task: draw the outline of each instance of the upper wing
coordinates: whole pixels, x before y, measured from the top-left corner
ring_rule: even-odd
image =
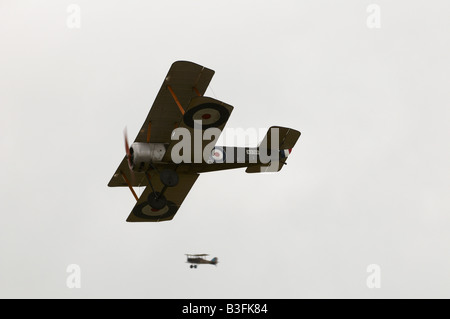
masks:
[[[144,123],[134,142],[171,143],[171,134],[174,128],[179,125],[183,117],[183,115],[173,97],[168,86],[172,89],[182,107],[186,108],[190,103],[191,99],[199,94],[204,94],[214,74],[214,71],[194,63],[185,61],[178,61],[173,63],[162,85],[151,109]],[[148,142],[148,129],[151,121],[151,132],[150,139]]]
[[[179,183],[174,187],[168,187],[164,195],[167,200],[167,206],[160,210],[153,210],[148,204],[147,199],[152,191],[151,187],[147,186],[137,202],[126,222],[155,222],[171,220],[177,212],[185,198],[200,174],[193,174],[179,173]],[[155,190],[161,190],[163,186],[156,172],[153,169],[150,174],[150,177]]]
[[[193,256],[200,257],[209,256],[209,254],[184,254],[187,256]]]
[[[204,148],[207,146],[212,149],[219,136],[227,122],[234,108],[230,105],[215,99],[209,97],[197,96],[192,98],[178,127],[186,129],[189,133],[190,144],[191,163],[193,162],[200,163],[194,158],[195,154],[201,158],[202,158]],[[163,161],[169,162],[173,161],[172,156],[172,149],[180,141],[176,140],[172,140],[168,147],[165,155]],[[210,129],[211,128],[215,128],[219,134],[213,137],[204,136],[205,130]],[[196,143],[202,144],[198,148]]]
[[[144,123],[135,140],[137,142],[171,143],[171,135],[174,128],[180,125],[183,119],[183,115],[168,88],[168,85],[176,95],[179,102],[182,106],[187,108],[193,97],[204,94],[214,74],[214,71],[197,64],[185,61],[178,61],[173,63],[161,87],[150,111]],[[127,186],[122,174],[129,180],[132,186],[148,185],[144,174],[136,172],[133,177],[130,173],[126,156],[125,156],[108,184],[109,187],[122,186]]]

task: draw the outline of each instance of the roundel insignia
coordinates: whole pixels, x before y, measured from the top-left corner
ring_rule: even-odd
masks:
[[[167,205],[163,208],[158,210],[159,209],[155,209],[148,205],[142,207],[141,212],[143,215],[150,216],[159,216],[166,213],[169,209]]]
[[[211,156],[212,160],[216,163],[224,163],[225,161],[225,153],[223,149],[219,147],[214,147],[211,153]]]
[[[168,201],[166,206],[159,210],[154,209],[147,204],[149,203],[144,202],[140,204],[135,206],[133,210],[133,214],[137,217],[145,219],[150,220],[156,221],[165,218],[169,218],[175,215],[177,211],[178,207],[172,202]]]
[[[183,119],[185,124],[190,127],[194,128],[195,121],[201,121],[203,130],[213,127],[218,127],[227,121],[230,115],[230,111],[221,104],[211,103],[203,103],[188,110],[184,115]]]

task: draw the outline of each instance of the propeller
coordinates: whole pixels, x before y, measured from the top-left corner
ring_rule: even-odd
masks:
[[[134,184],[135,179],[135,175],[133,170],[132,167],[132,155],[128,141],[127,129],[126,126],[123,132],[124,136],[124,140],[126,155],[130,172],[130,177],[133,184]]]
[[[124,135],[124,141],[126,154],[128,162],[128,165],[131,171],[132,171],[131,153],[128,141],[127,130],[126,126],[123,133]]]

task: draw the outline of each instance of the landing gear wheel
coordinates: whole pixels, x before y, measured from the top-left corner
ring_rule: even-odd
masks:
[[[191,270],[193,267],[193,265],[190,265]]]
[[[154,209],[159,210],[165,207],[167,203],[167,201],[165,197],[158,192],[152,192],[148,197],[148,204]]]
[[[174,170],[168,169],[164,169],[159,173],[161,182],[166,186],[171,187],[173,187],[177,185],[179,181],[179,179],[178,175]]]
[[[194,265],[194,268],[197,268],[197,265]]]

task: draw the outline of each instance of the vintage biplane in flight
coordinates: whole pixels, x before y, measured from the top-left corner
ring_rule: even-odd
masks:
[[[201,139],[199,145],[191,143],[192,158],[211,147],[210,157],[200,156],[201,160],[183,161],[175,161],[172,154],[180,141],[173,138],[176,130],[182,129],[194,138],[198,131],[204,132],[209,129],[223,129],[234,107],[213,98],[203,96],[212,78],[214,71],[194,63],[185,61],[178,61],[173,63],[162,85],[151,109],[133,144],[129,146],[125,130],[125,144],[126,154],[107,186],[112,187],[128,187],[137,201],[127,220],[129,222],[155,222],[171,220],[179,209],[183,201],[201,173],[245,167],[247,173],[254,173],[281,170],[289,154],[300,136],[300,132],[293,129],[275,126],[271,127],[263,140],[258,147],[220,147],[214,145],[215,140]],[[133,187],[146,187],[139,198]],[[263,160],[263,154],[270,155],[269,160]]]
[[[207,261],[206,256],[210,256],[207,254],[186,254],[187,258],[187,260],[186,262],[191,264],[190,267],[191,268],[197,268],[197,265],[202,264],[208,264],[217,265],[218,261],[218,259],[219,258],[215,257],[210,260],[208,260]]]

